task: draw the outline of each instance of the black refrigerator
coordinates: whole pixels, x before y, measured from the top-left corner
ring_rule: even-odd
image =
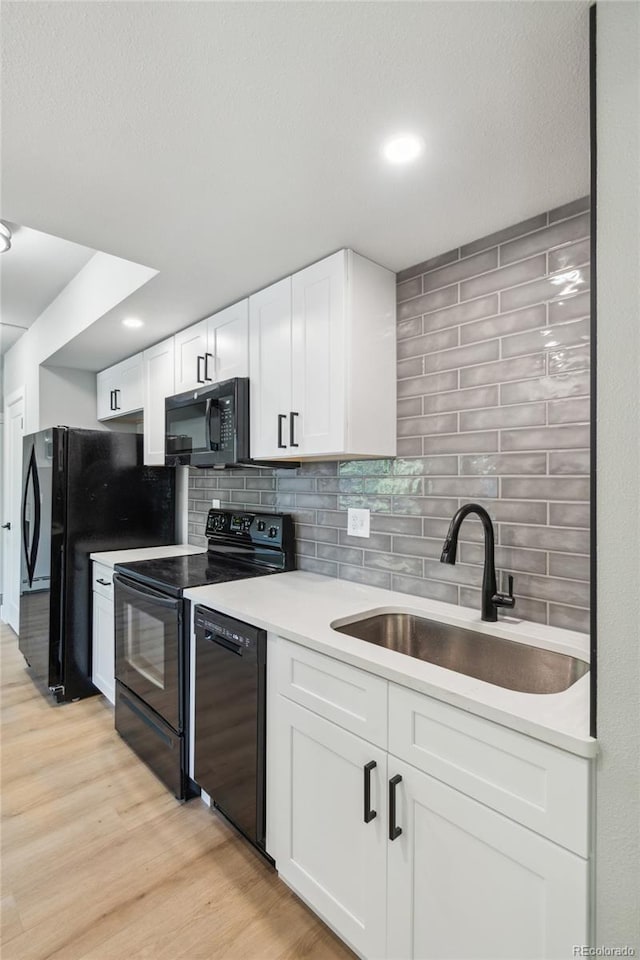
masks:
[[[175,543],[175,508],[174,471],[164,467],[143,466],[143,437],[138,434],[56,427],[23,438],[22,506],[22,538],[19,647],[37,684],[49,689],[59,702],[78,699],[97,693],[91,682],[91,563],[89,556],[91,552]]]

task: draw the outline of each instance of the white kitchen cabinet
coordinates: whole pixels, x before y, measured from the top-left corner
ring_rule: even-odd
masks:
[[[251,418],[251,455],[260,459],[305,459],[342,457],[394,456],[396,452],[396,373],[395,274],[348,250],[343,250],[254,295],[249,301]]]
[[[143,409],[143,355],[139,353],[97,374],[97,420],[106,420],[124,416]]]
[[[268,848],[283,879],[361,956],[408,960],[546,958],[571,957],[573,945],[590,943],[588,912],[590,874],[584,812],[589,808],[590,762],[459,709],[282,638],[270,637],[268,659]],[[363,770],[373,760],[371,805],[378,813],[374,821],[364,824]],[[575,809],[575,825],[566,811]]]
[[[112,571],[106,566],[93,562],[92,623],[92,682],[107,698],[111,703],[115,704],[115,649]]]
[[[176,394],[197,388],[205,383],[205,364],[208,360],[207,321],[204,320],[179,332],[174,335],[175,389]]]
[[[165,461],[165,398],[174,394],[174,338],[172,337],[144,351],[143,355],[144,377],[144,462],[148,465],[162,465]]]
[[[250,423],[251,435],[250,446],[251,456],[255,458],[277,458],[286,454],[285,432],[288,428],[291,405],[291,278],[286,278],[254,295],[249,300],[250,348]]]
[[[384,957],[386,917],[386,752],[291,701],[280,696],[277,713],[277,726],[272,735],[276,738],[279,763],[278,807],[276,812],[277,868],[282,878],[331,926],[357,951],[367,957]],[[370,804],[376,815],[365,822],[365,777],[370,778]],[[375,764],[366,771],[366,764]]]
[[[390,755],[388,772],[390,778],[402,777],[396,785],[395,825],[403,832],[388,844],[388,956],[416,960],[443,960],[447,958],[502,960],[572,957],[574,944],[588,944],[587,916],[588,862]]]
[[[249,372],[248,320],[249,300],[245,299],[174,335],[175,363],[175,394],[181,393],[203,385],[238,377],[247,377]]]

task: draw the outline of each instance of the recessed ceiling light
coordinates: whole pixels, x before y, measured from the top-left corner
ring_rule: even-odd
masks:
[[[396,164],[403,164],[411,162],[419,156],[423,149],[423,141],[418,137],[411,134],[407,134],[394,137],[387,141],[383,148],[383,153],[385,158],[389,163]]]
[[[144,325],[144,322],[138,318],[133,317],[129,317],[122,320],[122,324],[127,327],[134,328],[138,328]]]

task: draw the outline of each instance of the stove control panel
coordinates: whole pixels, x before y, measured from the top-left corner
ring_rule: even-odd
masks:
[[[242,555],[247,559],[251,559],[253,554],[257,560],[263,559],[262,554],[270,556],[270,563],[274,562],[274,554],[279,555],[275,562],[283,569],[294,569],[294,551],[293,520],[288,514],[255,513],[222,509],[211,509],[208,514],[205,533],[209,541],[209,550],[214,551],[233,552],[235,548],[242,549]]]

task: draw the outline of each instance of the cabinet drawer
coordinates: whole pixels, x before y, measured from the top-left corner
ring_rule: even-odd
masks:
[[[390,682],[389,687],[389,752],[453,787],[584,857],[589,855],[589,833],[588,826],[590,771],[589,761]]]
[[[106,599],[113,600],[113,569],[106,565],[94,561],[92,565],[93,566],[92,577],[92,590]]]
[[[302,705],[342,727],[383,748],[387,746],[387,681],[352,666],[279,637],[277,661],[277,687],[280,694]]]

